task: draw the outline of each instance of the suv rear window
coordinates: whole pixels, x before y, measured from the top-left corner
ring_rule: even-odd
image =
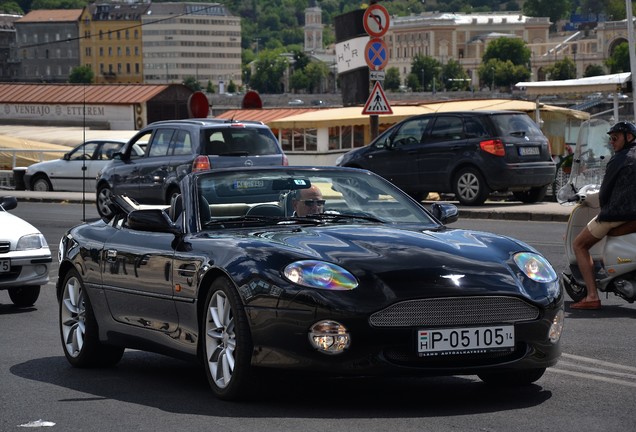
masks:
[[[226,128],[222,129],[206,129],[203,137],[204,143],[204,153],[207,155],[224,156],[243,155],[268,155],[279,154],[278,146],[273,135],[269,130],[261,128],[256,129],[242,128]]]
[[[538,126],[534,123],[530,117],[524,114],[512,114],[510,115],[505,114],[501,115],[495,115],[491,116],[492,121],[494,122],[500,136],[541,136],[543,135]]]

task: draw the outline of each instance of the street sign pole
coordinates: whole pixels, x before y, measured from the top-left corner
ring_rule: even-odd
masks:
[[[366,10],[363,17],[363,25],[367,33],[371,38],[365,49],[365,59],[369,67],[370,77],[375,84],[363,111],[363,114],[370,112],[370,132],[372,141],[379,135],[379,116],[377,112],[381,112],[386,113],[391,111],[390,107],[382,89],[381,82],[384,76],[383,70],[388,61],[388,48],[381,38],[387,31],[389,27],[390,18],[387,10],[376,1],[372,0],[370,5]]]

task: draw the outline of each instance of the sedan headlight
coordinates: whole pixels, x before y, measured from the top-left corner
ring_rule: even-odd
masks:
[[[48,245],[43,235],[39,233],[35,234],[31,234],[23,236],[18,240],[16,250],[19,251],[38,249],[49,246]]]
[[[327,262],[315,260],[305,260],[292,263],[285,267],[283,273],[284,277],[293,283],[311,288],[342,291],[355,289],[358,285],[356,278],[349,272],[340,266]]]
[[[558,277],[556,273],[548,261],[543,256],[530,252],[522,252],[514,255],[513,259],[515,263],[523,272],[527,277],[536,282],[547,283],[556,281]]]

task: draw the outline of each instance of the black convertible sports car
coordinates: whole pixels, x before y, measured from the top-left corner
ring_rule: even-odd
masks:
[[[118,363],[127,347],[201,360],[211,387],[219,398],[236,399],[248,395],[258,369],[264,367],[347,375],[392,374],[427,375],[477,375],[488,383],[521,385],[535,382],[560,356],[559,341],[563,324],[563,298],[555,272],[546,259],[533,248],[517,240],[485,232],[450,229],[444,225],[457,219],[458,209],[450,204],[433,204],[430,212],[384,179],[364,170],[341,168],[279,167],[223,170],[186,175],[181,186],[182,193],[168,207],[141,206],[124,196],[112,199],[113,219],[80,225],[69,230],[61,239],[58,291],[61,338],[67,360],[76,367],[106,366]]]

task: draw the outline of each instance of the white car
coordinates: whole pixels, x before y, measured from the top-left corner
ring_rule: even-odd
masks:
[[[115,153],[120,151],[126,140],[110,139],[103,140],[89,140],[67,153],[60,159],[36,163],[27,167],[24,178],[26,188],[35,191],[72,191],[81,192],[83,183],[86,191],[95,192],[97,175],[112,158]]]
[[[0,290],[8,290],[10,299],[17,307],[27,307],[33,305],[39,296],[41,286],[49,283],[49,266],[52,260],[51,253],[45,238],[40,231],[24,220],[8,212],[17,207],[17,201],[14,196],[0,197]]]

